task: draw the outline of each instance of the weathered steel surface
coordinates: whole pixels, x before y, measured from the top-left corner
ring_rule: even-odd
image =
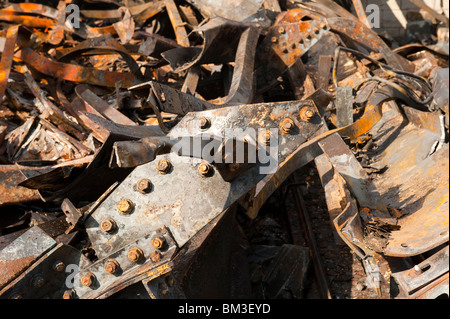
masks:
[[[43,231],[39,227],[35,226],[19,237],[6,247],[0,251],[0,296],[4,296],[4,287],[18,276],[40,257],[55,246],[56,242]]]
[[[1,182],[0,187],[0,206],[8,205],[26,202],[40,199],[39,193],[35,190],[20,186],[17,185],[22,182],[27,178],[22,174],[21,170],[39,171],[39,168],[27,168],[14,165],[0,165],[0,178]]]
[[[448,278],[449,250],[448,245],[427,259],[410,269],[400,272],[391,274],[392,275],[405,293],[412,298],[420,298],[426,293],[425,286],[429,291],[435,286],[432,282],[437,281],[441,284],[441,279]],[[447,283],[446,290],[439,291],[449,296],[448,285]],[[434,296],[438,297],[439,295]]]

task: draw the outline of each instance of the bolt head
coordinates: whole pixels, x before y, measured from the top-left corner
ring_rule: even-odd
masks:
[[[36,288],[38,288],[42,287],[45,283],[45,281],[43,277],[39,276],[35,278],[34,278],[32,282],[32,286]]]
[[[143,252],[140,248],[136,247],[131,247],[128,253],[128,259],[131,261],[136,263],[140,261],[143,257]]]
[[[169,160],[165,159],[160,159],[162,160],[159,160],[156,166],[157,170],[160,174],[165,174],[170,171],[171,165],[171,164]]]
[[[300,116],[301,120],[308,122],[310,122],[315,115],[315,111],[314,110],[312,107],[306,106],[308,107],[304,107],[300,112]]]
[[[158,251],[153,251],[150,255],[150,260],[151,258],[152,262],[156,263],[160,261],[161,257],[161,253]]]
[[[116,260],[112,259],[109,259],[106,263],[104,268],[107,273],[113,274],[117,272],[119,268],[119,264]]]
[[[271,42],[274,43],[276,43],[278,40],[278,38],[274,36],[274,37],[271,38]]]
[[[284,27],[279,27],[278,30],[279,34],[281,34],[285,33],[285,31]]]
[[[117,207],[119,213],[124,214],[130,214],[134,207],[134,205],[132,201],[128,199],[121,199],[118,204]]]
[[[211,167],[208,163],[204,162],[202,162],[198,167],[198,172],[203,176],[207,175],[211,171]]]
[[[96,278],[94,274],[90,272],[87,272],[87,273],[83,275],[80,281],[83,286],[88,287],[92,286]]]
[[[165,241],[164,237],[158,237],[151,240],[152,245],[155,249],[159,249],[164,245]]]
[[[267,130],[261,132],[259,138],[259,139],[262,144],[269,145],[270,143],[272,134],[270,130],[269,129],[265,129]]]
[[[294,122],[290,119],[289,118],[285,118],[280,124],[280,130],[284,133],[290,133],[294,128]]]
[[[65,265],[62,261],[58,261],[53,265],[53,269],[58,272],[60,272],[64,271],[65,267]]]
[[[110,233],[114,232],[117,226],[115,221],[111,218],[107,218],[101,222],[100,227],[102,231],[109,234]]]
[[[143,194],[148,193],[151,191],[152,183],[147,179],[143,179],[139,180],[136,186],[136,188],[139,192]]]
[[[199,125],[201,129],[206,129],[210,127],[210,120],[208,118],[204,117],[200,117],[198,121],[199,121]]]

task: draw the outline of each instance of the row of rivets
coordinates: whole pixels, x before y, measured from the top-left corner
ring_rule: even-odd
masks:
[[[151,244],[156,250],[151,253],[149,257],[155,263],[159,262],[161,258],[161,254],[158,250],[164,246],[165,242],[165,238],[161,236],[151,239]],[[133,245],[128,251],[127,257],[131,262],[136,263],[140,262],[144,257],[144,253],[142,249]],[[104,268],[105,272],[110,274],[114,274],[118,272],[120,268],[120,264],[114,259],[108,259],[105,264]],[[97,277],[91,272],[87,272],[81,277],[80,281],[82,285],[86,287],[91,287],[94,283]],[[63,296],[64,299],[70,299],[71,296]],[[69,291],[66,292],[69,293]]]

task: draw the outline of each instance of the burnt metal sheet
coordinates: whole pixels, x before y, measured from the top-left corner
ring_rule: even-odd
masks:
[[[397,209],[402,213],[402,217],[397,220],[401,230],[392,232],[390,240],[385,251],[385,255],[401,257],[418,255],[448,241],[448,190],[448,175],[442,172],[448,172],[449,167],[448,158],[448,144],[443,145],[441,149],[429,156],[433,144],[440,139],[441,132],[419,127],[413,123],[403,123],[403,118],[398,115],[398,111],[388,107],[382,122],[378,123],[371,131],[376,132],[380,137],[376,138],[374,134],[376,144],[381,146],[375,154],[374,162],[381,163],[389,168],[380,176],[376,176],[373,181],[386,204]]]
[[[316,44],[321,37],[329,31],[329,26],[325,19],[310,11],[303,9],[292,9],[288,11],[280,13],[275,22],[268,31],[266,36],[257,49],[256,64],[256,72],[258,83],[258,92],[262,93],[277,83],[277,78],[281,75],[315,44]]]
[[[355,41],[361,43],[372,51],[382,53],[389,65],[400,70],[413,71],[408,61],[402,57],[392,52],[388,46],[375,32],[368,28],[362,23],[355,19],[340,18],[326,18],[330,26],[331,30],[346,35]]]
[[[13,59],[14,51],[15,46],[18,34],[18,30],[19,26],[13,26],[8,28],[6,32],[6,38],[1,57],[0,64],[0,102],[2,102],[4,97],[5,92]]]
[[[0,165],[0,207],[2,206],[26,202],[40,199],[39,193],[35,190],[30,189],[19,185],[18,184],[26,180],[26,176],[22,174],[22,170],[39,171],[41,170],[38,168],[31,168],[19,167],[15,165]]]
[[[371,181],[369,177],[361,165],[339,135],[335,134],[320,142],[319,144],[323,151],[325,153],[336,170],[345,180],[351,191],[359,203],[360,207],[367,207],[378,210],[380,213],[380,217],[390,218],[387,207],[375,185]]]
[[[115,87],[116,83],[119,82],[121,88],[127,88],[139,83],[134,74],[127,72],[104,71],[92,68],[85,67],[73,64],[69,64],[58,62],[37,53],[28,47],[23,47],[17,54],[23,61],[38,71],[47,75],[73,82],[87,83],[100,86]]]
[[[41,229],[36,226],[30,229],[20,236],[7,246],[0,251],[0,296],[4,296],[4,287],[18,276],[32,264],[41,256],[54,247],[57,243]]]
[[[81,253],[80,251],[70,246],[62,244],[57,244],[54,248],[47,252],[28,269],[7,286],[0,292],[0,298],[11,299],[21,298],[24,299],[62,299],[66,291],[71,291],[72,277],[77,267],[85,267],[89,262]]]
[[[158,104],[157,106],[160,111],[181,115],[185,115],[190,112],[198,111],[202,111],[208,109],[218,108],[220,107],[208,102],[199,99],[195,97],[190,94],[184,93],[169,86],[159,83],[151,81],[150,85],[151,85],[152,92]]]
[[[162,55],[170,64],[174,72],[179,72],[187,69],[197,64],[203,64],[214,63],[221,64],[233,61],[235,57],[236,52],[240,39],[240,35],[252,24],[246,23],[240,23],[222,18],[217,17],[211,20],[202,26],[198,27],[195,31],[203,36],[203,43],[201,47],[196,46],[177,48],[164,52]],[[227,46],[220,45],[227,42]]]

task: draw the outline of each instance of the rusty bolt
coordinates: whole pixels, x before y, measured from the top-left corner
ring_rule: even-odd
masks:
[[[279,27],[278,30],[279,34],[281,34],[285,33],[285,31],[284,27]]]
[[[200,175],[204,176],[208,175],[211,171],[211,167],[208,163],[204,162],[202,162],[198,167],[198,171]]]
[[[271,42],[273,43],[277,43],[278,39],[278,38],[274,36],[274,37],[271,38]]]
[[[106,218],[108,219],[103,220],[100,225],[101,230],[106,233],[111,233],[115,230],[117,226],[115,221],[111,218]]]
[[[280,129],[282,132],[287,134],[291,132],[294,128],[294,124],[293,120],[289,118],[285,118],[280,124]]]
[[[155,249],[159,249],[163,246],[165,241],[164,237],[157,237],[151,240],[152,245]]]
[[[96,277],[95,276],[93,273],[89,272],[88,272],[82,276],[81,280],[80,280],[82,285],[88,287],[92,286]]]
[[[128,253],[128,259],[133,262],[137,263],[138,262],[142,259],[143,255],[143,251],[140,248],[136,247],[131,247]]]
[[[261,143],[267,145],[271,144],[270,143],[272,133],[271,132],[268,128],[267,130],[261,132],[259,138]]]
[[[39,288],[43,286],[45,282],[44,278],[42,276],[39,276],[35,277],[32,281],[32,286],[36,288]]]
[[[54,263],[53,268],[55,271],[60,272],[64,271],[65,267],[65,265],[61,260],[60,262],[59,260]]]
[[[198,121],[199,121],[200,128],[202,129],[206,129],[210,127],[210,120],[208,118],[204,117],[200,117]]]
[[[124,214],[130,214],[134,207],[134,205],[132,201],[128,199],[121,199],[118,204],[117,207],[119,213]]]
[[[151,180],[146,179],[142,179],[140,180],[139,180],[136,186],[136,190],[143,194],[148,193],[150,192],[152,185],[150,181]]]
[[[112,274],[116,273],[120,267],[118,262],[116,260],[112,259],[108,259],[106,263],[104,268],[107,273]]]
[[[156,166],[157,170],[160,174],[165,174],[170,171],[171,165],[171,164],[169,160],[165,159],[160,159],[162,160],[159,160]]]
[[[150,258],[152,261],[152,262],[156,263],[160,261],[161,257],[161,253],[160,252],[155,250],[156,251],[154,251],[150,254]]]
[[[66,290],[63,294],[63,299],[72,299],[73,295],[73,291],[71,290]]]
[[[314,109],[310,107],[304,107],[300,112],[300,117],[303,121],[307,122],[310,122],[313,117],[314,117],[315,113]]]

